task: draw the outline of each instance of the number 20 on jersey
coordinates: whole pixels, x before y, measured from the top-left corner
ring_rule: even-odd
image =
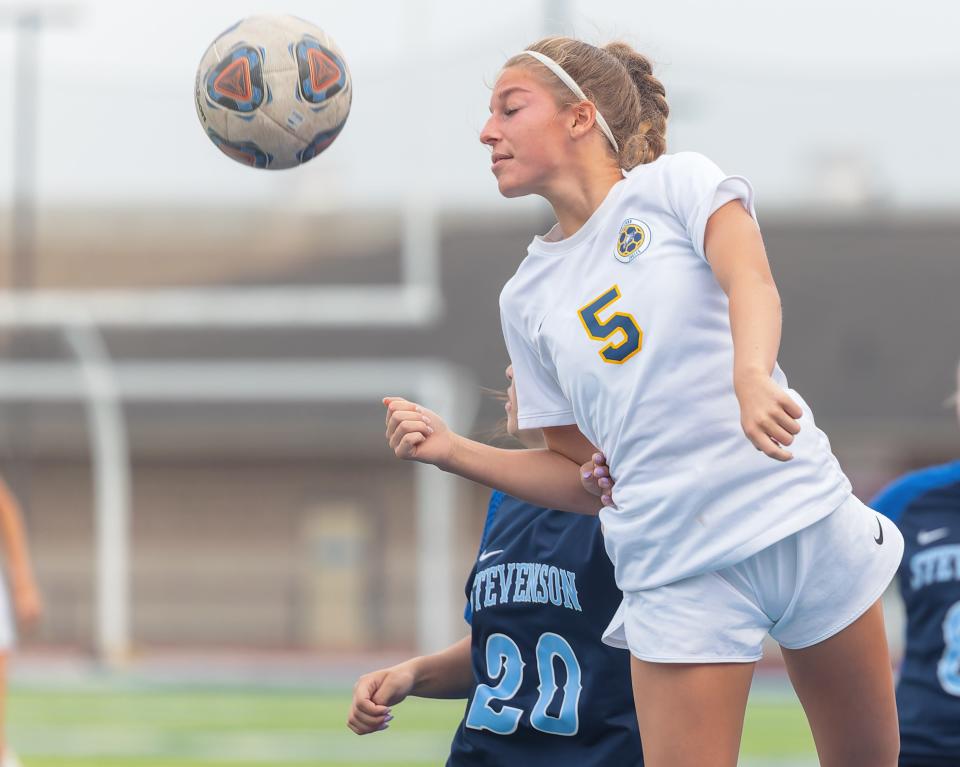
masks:
[[[616,312],[605,320],[601,320],[599,313],[621,298],[619,287],[615,285],[581,308],[578,313],[580,319],[589,337],[598,341],[608,341],[598,352],[605,363],[622,364],[639,352],[642,348],[643,334],[634,317],[628,313]]]

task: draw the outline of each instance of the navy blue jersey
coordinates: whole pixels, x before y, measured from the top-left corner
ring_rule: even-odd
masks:
[[[906,651],[897,688],[897,702],[901,735],[901,764],[936,767],[960,765],[960,465],[959,461],[909,474],[896,481],[877,496],[870,505],[897,524],[905,538],[905,551],[899,572],[900,589],[905,603],[907,619]]]
[[[495,491],[491,500],[479,554],[466,586],[467,606],[466,617],[472,628],[472,666],[477,683],[468,700],[465,715],[452,743],[448,767],[487,765],[559,766],[643,765],[641,747],[631,688],[629,652],[603,645],[600,636],[622,600],[606,553],[597,517],[547,510]]]

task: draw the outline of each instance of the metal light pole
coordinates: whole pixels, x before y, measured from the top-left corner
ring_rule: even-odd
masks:
[[[33,282],[33,268],[35,244],[35,190],[37,102],[36,94],[37,80],[38,40],[41,23],[38,10],[30,8],[7,9],[0,21],[13,27],[14,39],[13,100],[13,146],[12,239],[8,271],[11,289],[18,291],[29,289]],[[30,457],[24,458],[30,441],[31,403],[18,403],[10,406],[5,422],[10,441],[11,471],[10,482],[26,514],[30,511]],[[14,329],[10,335],[8,354],[15,359],[23,355],[22,337]],[[18,451],[14,443],[15,439],[24,450]]]
[[[11,287],[15,290],[28,290],[33,286],[35,237],[35,201],[38,45],[42,22],[39,12],[24,10],[15,20],[14,110],[13,213],[13,244],[10,268]]]
[[[35,3],[0,7],[0,26],[12,27],[14,39],[13,98],[12,103],[13,125],[12,233],[9,266],[9,288],[15,292],[26,293],[34,288],[36,255],[36,175],[39,77],[40,69],[40,41],[45,27],[71,25],[76,17],[74,7],[62,5]],[[31,454],[32,405],[29,401],[11,405],[2,425],[10,437],[8,444],[12,464],[10,481],[27,516],[31,510]],[[25,356],[27,350],[24,338],[13,328],[9,340],[8,355],[14,359]]]
[[[44,28],[73,25],[77,18],[77,9],[73,6],[33,3],[0,7],[0,25],[13,27],[15,41],[14,86],[13,110],[14,122],[13,195],[13,237],[10,270],[11,289],[28,290],[33,287],[34,276],[36,203],[36,149],[40,60],[39,53],[40,42]]]

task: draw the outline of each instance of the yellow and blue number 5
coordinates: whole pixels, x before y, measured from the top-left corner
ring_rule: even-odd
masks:
[[[623,335],[619,343],[609,342],[598,352],[605,363],[622,364],[642,349],[643,333],[632,315],[620,312],[615,313],[607,320],[601,322],[598,313],[620,298],[621,294],[618,287],[615,285],[580,309],[578,313],[582,323],[589,337],[595,340],[606,341],[619,332]]]

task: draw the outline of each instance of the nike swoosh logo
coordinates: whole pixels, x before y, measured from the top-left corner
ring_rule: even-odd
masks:
[[[878,545],[882,545],[884,538],[882,525],[879,518],[877,518],[879,532],[879,536],[877,538],[873,538]]]
[[[490,551],[486,551],[482,553],[478,556],[478,562],[482,562],[489,558],[499,554],[503,552],[503,548],[498,550]]]
[[[948,535],[950,530],[946,527],[936,529],[927,531],[922,530],[917,533],[917,541],[919,545],[924,546],[942,539]]]

